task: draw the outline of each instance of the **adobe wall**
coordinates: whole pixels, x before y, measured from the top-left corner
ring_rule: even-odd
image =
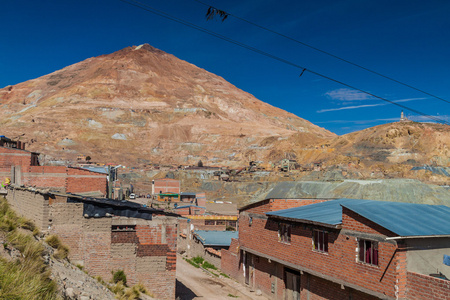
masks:
[[[6,198],[8,202],[12,209],[20,215],[25,217],[33,221],[38,228],[42,231],[48,230],[49,211],[50,213],[49,202],[49,197],[36,192],[34,192],[22,189],[9,189]]]
[[[70,249],[69,257],[73,263],[83,265],[86,271],[93,276],[100,276],[105,280],[111,280],[111,270],[123,269],[127,277],[127,281],[131,285],[141,282],[159,299],[175,299],[177,219],[163,215],[153,215],[153,220],[146,220],[134,218],[120,217],[85,218],[83,214],[83,203],[67,203],[67,197],[51,195],[49,196],[22,189],[10,189],[7,196],[8,202],[16,212],[29,218],[39,225],[41,230],[56,234],[61,238],[62,242],[68,245]],[[127,230],[114,230],[118,227],[127,228]]]

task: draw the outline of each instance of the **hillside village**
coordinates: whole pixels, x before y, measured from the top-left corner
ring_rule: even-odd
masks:
[[[442,199],[441,203],[423,204],[415,199],[382,201],[364,199],[307,197],[295,191],[294,182],[281,182],[259,198],[239,207],[232,201],[209,200],[205,191],[193,191],[172,176],[152,179],[151,189],[137,190],[120,178],[121,165],[96,166],[85,157],[79,157],[73,166],[48,166],[39,164],[39,153],[26,151],[26,144],[1,136],[0,141],[0,177],[4,178],[2,192],[13,209],[19,214],[31,219],[41,231],[47,234],[57,234],[70,249],[69,258],[72,263],[81,266],[88,274],[110,280],[112,270],[123,270],[130,284],[142,283],[156,299],[176,299],[177,267],[181,258],[205,261],[211,266],[210,272],[222,277],[230,277],[253,292],[254,297],[265,297],[269,299],[448,299],[450,295],[450,198]],[[238,180],[240,173],[261,172],[256,164],[231,172],[216,168],[208,168],[199,164],[190,168],[194,172],[206,169],[214,181]],[[287,173],[296,166],[287,158],[279,171]],[[321,168],[320,164],[314,164],[309,168]]]

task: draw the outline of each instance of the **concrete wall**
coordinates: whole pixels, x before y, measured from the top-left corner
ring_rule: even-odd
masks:
[[[450,255],[450,237],[444,238],[435,238],[413,239],[408,239],[406,242],[408,248],[407,255],[407,267],[408,271],[426,275],[440,273],[444,274],[448,278],[450,278],[450,266],[444,265],[443,262],[443,254]]]

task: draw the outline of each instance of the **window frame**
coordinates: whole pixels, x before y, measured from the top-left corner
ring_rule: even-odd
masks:
[[[318,229],[314,229],[313,231],[312,240],[313,251],[314,251],[327,254],[329,253],[329,246],[328,248],[329,240],[329,232],[325,230]]]
[[[290,244],[291,242],[292,229],[292,225],[287,223],[280,223],[282,222],[278,223],[278,238],[279,242],[286,244]]]
[[[378,241],[370,240],[371,239],[358,238],[358,254],[357,259],[359,263],[361,263],[372,266],[378,267],[379,265],[379,243]],[[370,247],[366,247],[370,244]]]

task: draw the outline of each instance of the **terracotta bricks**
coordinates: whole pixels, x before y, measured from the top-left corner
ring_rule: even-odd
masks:
[[[243,283],[245,282],[245,264],[247,259],[248,284],[254,289],[259,289],[267,296],[273,299],[284,299],[286,290],[287,271],[292,270],[300,279],[301,299],[368,299],[406,297],[406,276],[413,276],[406,272],[405,252],[399,251],[396,241],[386,241],[384,237],[394,236],[391,232],[345,208],[342,214],[342,229],[336,229],[298,222],[287,221],[291,226],[291,241],[287,243],[281,242],[278,235],[279,220],[268,218],[264,213],[270,211],[327,201],[323,199],[301,199],[297,200],[272,199],[262,201],[241,210],[239,218],[239,240],[234,240],[228,251],[222,250],[222,270]],[[369,237],[378,241],[378,265],[369,265],[358,260],[358,238]],[[320,230],[328,232],[328,254],[313,249],[313,230]]]

